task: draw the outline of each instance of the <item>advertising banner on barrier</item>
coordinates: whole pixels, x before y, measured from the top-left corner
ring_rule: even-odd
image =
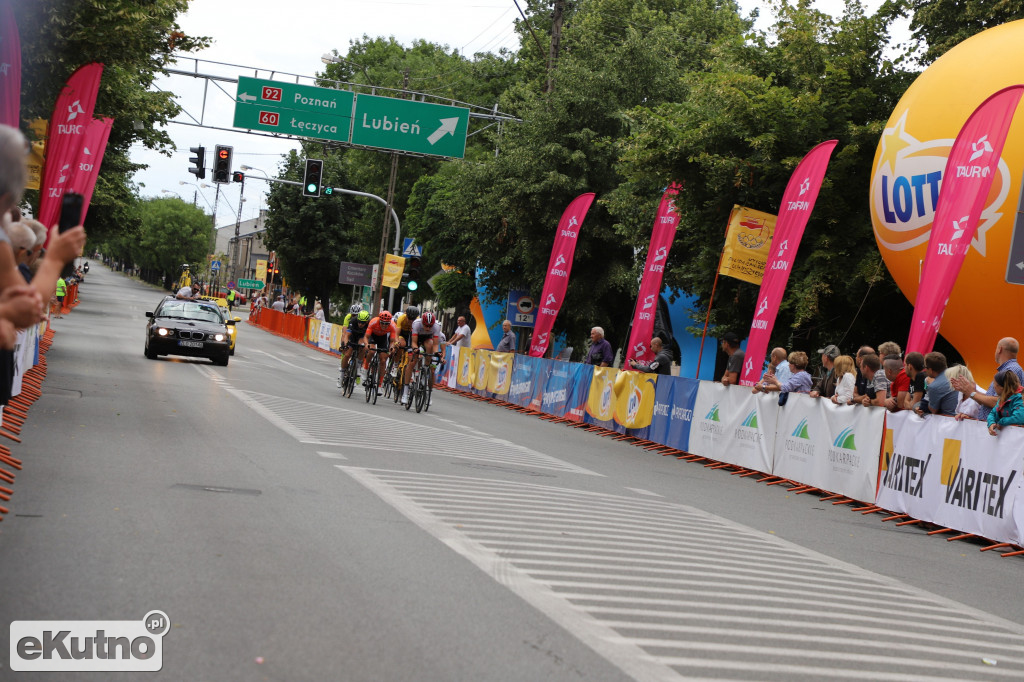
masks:
[[[487,393],[488,379],[488,371],[490,364],[490,358],[493,352],[489,350],[479,349],[473,351],[475,358],[473,364],[475,373],[473,383],[473,392],[482,395]]]
[[[569,363],[553,361],[554,365],[569,365],[569,390],[564,418],[577,422],[582,422],[585,416],[586,408],[593,376],[594,366],[580,363]]]
[[[989,435],[985,423],[971,420],[960,421],[940,416],[919,417],[909,411],[889,415],[885,436],[877,504],[886,509],[909,514],[915,518],[995,540],[1018,543],[1022,540],[1019,519],[1024,521],[1024,502],[1021,491],[1021,467],[1024,462],[1024,428],[1010,427],[1003,429],[997,437]]]
[[[700,385],[695,403],[688,451],[709,458],[764,472],[772,472],[774,453],[775,428],[779,410],[777,395],[754,394],[748,389],[738,386],[727,387],[717,383],[704,381]]]
[[[486,388],[488,392],[502,399],[506,398],[510,388],[513,364],[516,357],[514,353],[490,353],[488,368],[487,384]]]
[[[307,336],[306,341],[311,344],[317,345],[320,327],[324,323],[319,320],[311,319],[307,331]]]
[[[543,388],[543,381],[538,380],[538,376],[542,373],[543,359],[520,355],[516,359],[513,369],[510,389],[506,400],[522,407],[530,407]]]
[[[539,410],[545,413],[560,417],[565,416],[567,408],[569,393],[569,364],[548,359],[542,360],[544,368],[540,375],[545,379],[540,395],[540,401]]]
[[[458,353],[458,365],[456,383],[459,388],[467,390],[471,390],[476,376],[476,358],[475,351],[469,348],[460,347]]]
[[[316,342],[319,348],[328,351],[332,350],[332,346],[331,342],[332,338],[332,330],[336,325],[326,322],[321,322],[317,330],[317,335]]]
[[[685,451],[689,449],[690,430],[697,393],[701,382],[695,379],[666,376],[661,376],[658,381],[651,423],[647,436],[649,440]]]
[[[439,368],[437,382],[451,388],[455,387],[456,368],[458,364],[458,348],[454,346],[448,345],[445,351],[445,361],[443,365],[443,369]]]
[[[618,424],[614,420],[616,404],[614,389],[615,380],[620,370],[609,367],[594,367],[588,395],[586,410],[585,421],[612,430],[624,431],[624,427]]]
[[[614,418],[617,423],[628,429],[643,429],[649,426],[651,422],[656,395],[656,389],[659,379],[656,373],[628,372],[619,372],[615,380],[615,409]]]
[[[873,501],[877,487],[878,461],[886,411],[880,407],[838,406],[827,400],[822,400],[799,394],[792,394],[780,412],[775,434],[773,474],[863,501]]]

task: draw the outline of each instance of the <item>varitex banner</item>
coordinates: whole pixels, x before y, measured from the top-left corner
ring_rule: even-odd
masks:
[[[781,409],[775,435],[773,474],[863,501],[873,500],[877,487],[879,453],[886,411],[881,407],[839,406],[827,400],[816,399],[800,394],[790,394],[786,406]]]
[[[71,186],[69,182],[79,158],[88,127],[93,120],[93,113],[104,65],[97,63],[91,63],[77,69],[68,80],[56,102],[49,126],[45,163],[40,191],[39,221],[49,228],[57,224],[61,206],[61,200],[65,191],[83,192],[83,188]]]
[[[579,233],[585,216],[595,197],[595,193],[585,193],[573,200],[564,212],[559,222],[549,262],[544,286],[541,297],[538,302],[536,323],[529,354],[533,357],[543,357],[550,343],[550,333],[564,299],[572,266]]]
[[[653,229],[634,313],[632,329],[627,347],[624,367],[628,369],[630,359],[648,362],[654,359],[655,355],[648,347],[652,338],[659,297],[669,252],[671,248],[679,221],[679,216],[675,207],[675,199],[681,187],[677,184],[672,183],[664,193],[659,206]]]
[[[942,178],[934,220],[921,273],[907,348],[907,352],[929,353],[933,347],[949,297],[974,236],[994,178],[996,174],[1009,127],[1024,90],[1024,85],[1016,85],[1001,90],[989,97],[973,112],[959,132],[948,157]]]
[[[757,302],[748,340],[744,364],[740,376],[740,384],[751,387],[759,378],[771,334],[803,233],[816,201],[832,151],[838,140],[829,140],[818,145],[809,152],[795,169],[788,183],[783,195],[770,254],[758,295]]]
[[[999,541],[1020,543],[1024,521],[1024,501],[1021,494],[1021,470],[1024,463],[1024,427],[1006,427],[996,437],[989,435],[985,423],[971,420],[960,421],[936,416],[921,417],[906,411],[889,415],[884,440],[876,503],[883,508],[951,528]]]

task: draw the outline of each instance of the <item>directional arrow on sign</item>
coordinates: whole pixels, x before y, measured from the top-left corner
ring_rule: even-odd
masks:
[[[428,141],[432,146],[441,139],[444,135],[448,134],[454,136],[460,118],[447,118],[445,119],[440,119],[441,126],[428,137]]]
[[[1019,269],[1024,270],[1024,261],[1020,262],[1021,263],[1016,264]]]
[[[256,96],[251,95],[247,93],[241,93],[238,95],[238,99],[244,102],[250,101],[254,101],[257,99]]]

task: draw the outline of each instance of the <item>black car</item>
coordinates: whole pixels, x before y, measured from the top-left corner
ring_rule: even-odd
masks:
[[[230,336],[227,326],[236,324],[234,319],[225,320],[216,303],[199,300],[183,300],[168,296],[160,303],[155,312],[147,312],[148,322],[144,355],[150,359],[155,359],[160,355],[179,355],[210,358],[215,365],[228,366],[230,348]]]

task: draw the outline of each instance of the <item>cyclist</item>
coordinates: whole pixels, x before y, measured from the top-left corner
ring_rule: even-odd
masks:
[[[344,318],[342,326],[342,346],[344,347],[348,341],[348,328],[353,316],[357,316],[362,310],[362,306],[359,304],[353,304]]]
[[[392,344],[396,342],[398,333],[390,311],[382,310],[379,315],[371,320],[366,330],[366,334],[370,339],[373,349],[379,349],[390,350]],[[363,359],[362,372],[364,379],[369,366],[369,355]],[[378,384],[383,378],[383,366],[378,379]]]
[[[345,351],[341,361],[338,383],[339,389],[344,384],[345,378],[345,369],[352,353],[353,349],[359,348],[360,352],[360,358],[362,358],[365,345],[364,336],[368,328],[370,321],[370,315],[368,311],[361,311],[354,315],[349,314],[350,322],[346,328],[348,340],[345,347]]]
[[[411,346],[414,351],[419,351],[427,355],[433,354],[437,348],[441,331],[441,325],[436,319],[433,313],[428,311],[424,313],[413,322],[411,336]],[[408,384],[412,374],[413,362],[409,362],[406,367],[404,380],[405,386],[401,402],[407,404],[409,397],[409,391]]]

